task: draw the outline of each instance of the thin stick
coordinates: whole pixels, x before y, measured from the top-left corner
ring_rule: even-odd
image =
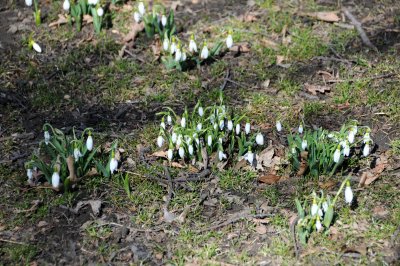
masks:
[[[376,51],[378,51],[378,50],[371,42],[367,36],[365,32],[362,27],[362,25],[352,14],[349,10],[348,8],[344,7],[342,9],[345,15],[350,19],[352,23],[356,28],[364,44],[372,49]]]
[[[0,239],[0,241],[14,244],[25,245],[29,245],[27,244],[22,242],[12,241],[13,240]]]

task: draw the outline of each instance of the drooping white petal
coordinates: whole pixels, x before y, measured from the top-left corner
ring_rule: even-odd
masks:
[[[248,162],[252,165],[254,160],[254,153],[252,151],[248,151],[247,155],[246,153],[247,157],[246,155],[247,158],[246,158]]]
[[[167,117],[167,123],[168,125],[172,125],[172,118],[169,114]]]
[[[175,61],[178,62],[181,60],[182,54],[181,50],[178,48],[177,50],[176,48],[175,57]]]
[[[168,50],[169,46],[169,42],[168,38],[164,38],[163,45],[163,50],[166,51]]]
[[[76,162],[78,161],[81,156],[82,158],[82,155],[79,149],[77,148],[75,148],[73,152],[73,155],[75,159],[75,163]]]
[[[264,138],[262,134],[260,133],[258,133],[256,137],[256,143],[261,146],[262,145],[264,145]]]
[[[32,6],[33,1],[31,0],[25,0],[25,4],[28,6]]]
[[[196,52],[197,52],[197,47],[196,43],[192,38],[189,43],[189,50],[191,53]]]
[[[322,204],[322,206],[325,213],[328,209],[328,204],[325,200]]]
[[[201,105],[198,109],[198,113],[201,118],[204,114],[203,106],[202,108]]]
[[[341,153],[340,155],[340,150],[341,149],[337,148],[334,153],[333,159],[335,163],[338,163],[340,159]]]
[[[300,123],[298,130],[298,131],[301,135],[303,132],[303,127]]]
[[[162,136],[160,136],[162,135],[158,136],[157,140],[157,144],[159,148],[161,148],[164,142],[164,140]]]
[[[33,171],[30,167],[28,170],[27,168],[27,174],[28,180],[32,180],[33,176]]]
[[[173,132],[171,137],[172,143],[174,143],[175,144],[177,140],[177,134],[174,132]]]
[[[276,128],[279,133],[282,129],[282,126],[280,121],[277,121],[276,124]]]
[[[237,136],[238,134],[239,136],[240,130],[240,124],[236,124],[235,131]]]
[[[182,136],[183,135],[179,134],[177,140],[176,145],[177,143],[177,145],[179,148],[182,143]]]
[[[145,13],[145,7],[143,2],[139,2],[138,6],[138,10],[141,15],[143,16]]]
[[[316,225],[316,229],[318,232],[322,230],[322,225],[319,218],[318,220],[317,218]]]
[[[35,42],[33,42],[32,45],[33,48],[36,52],[41,53],[42,51],[41,47]]]
[[[223,161],[222,160],[227,158],[226,154],[222,151],[220,150],[218,153],[218,154],[219,161]]]
[[[44,135],[44,136],[45,143],[47,146],[50,140],[50,134],[47,130],[46,132],[45,130]]]
[[[52,180],[52,184],[53,188],[58,188],[60,184],[60,177],[58,172],[56,170],[54,173],[53,171]]]
[[[176,44],[173,40],[170,46],[170,53],[173,54],[176,52]]]
[[[193,155],[194,149],[193,145],[191,144],[189,144],[188,149],[189,154],[192,155]]]
[[[208,135],[207,142],[208,146],[212,147],[210,146],[212,146],[212,136],[210,135]]]
[[[346,185],[345,192],[345,199],[346,203],[351,204],[353,199],[353,193],[351,187],[348,185]]]
[[[160,124],[160,127],[165,130],[166,126],[164,121],[163,120]]]
[[[164,28],[167,24],[167,17],[163,14],[161,19],[161,23]]]
[[[110,163],[110,170],[111,174],[115,173],[113,172],[116,171],[118,166],[118,162],[115,158],[111,158]]]
[[[345,145],[343,151],[343,155],[348,157],[350,154],[350,148],[349,144],[345,143],[347,144]]]
[[[370,152],[370,148],[369,143],[366,143],[364,146],[363,150],[363,154],[366,158],[368,156]]]
[[[134,19],[136,23],[140,23],[141,20],[141,16],[139,12],[135,11],[133,15]],[[165,37],[164,41],[166,39]],[[164,50],[166,50],[165,48]]]
[[[311,207],[311,215],[314,216],[317,214],[318,210],[319,209],[317,204],[314,202],[313,203]]]
[[[70,8],[70,4],[69,0],[65,0],[63,3],[63,9],[68,12]]]
[[[224,126],[224,120],[220,120],[222,121],[219,121],[219,126],[220,130],[223,130]]]
[[[185,128],[186,124],[186,118],[184,117],[182,117],[181,122],[181,127]]]
[[[197,127],[197,131],[201,131],[202,129],[202,123],[198,123],[196,129]]]
[[[100,18],[101,17],[104,15],[104,9],[101,7],[100,6],[97,10],[97,14]]]
[[[307,140],[303,140],[302,143],[302,149],[305,150],[306,150],[307,146]]]
[[[201,52],[201,59],[207,59],[209,55],[209,53],[207,45],[204,45]]]
[[[233,45],[233,39],[231,34],[229,34],[226,40],[226,44],[228,49],[230,49]]]
[[[93,148],[93,140],[92,136],[89,135],[86,142],[86,146],[87,150],[91,151]]]
[[[180,147],[178,153],[179,151],[179,155],[181,159],[184,159],[185,155],[185,152],[183,147],[182,146]]]
[[[171,161],[173,157],[173,151],[170,147],[170,149],[168,149],[167,156],[168,160]]]
[[[245,133],[248,134],[250,133],[250,123],[246,123],[245,128]]]
[[[233,127],[233,123],[232,120],[228,120],[227,127],[228,131],[232,131]]]
[[[352,143],[354,142],[355,136],[354,131],[352,130],[350,130],[348,134],[348,139],[349,143],[353,144]]]

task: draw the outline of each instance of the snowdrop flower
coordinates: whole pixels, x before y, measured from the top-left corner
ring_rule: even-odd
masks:
[[[237,136],[238,134],[239,136],[240,130],[240,124],[236,124],[235,131]]]
[[[348,134],[348,139],[349,143],[353,143],[355,138],[355,134],[353,130],[351,129]]]
[[[41,53],[42,51],[41,47],[35,42],[33,42],[32,45],[33,48],[36,52]]]
[[[169,42],[168,38],[165,38],[164,36],[163,45],[163,50],[166,51],[168,50],[169,46]]]
[[[140,23],[141,19],[141,16],[138,11],[135,11],[133,15],[134,19],[136,23]],[[165,38],[164,41],[165,43]],[[164,50],[166,50],[165,48]]]
[[[207,142],[208,146],[211,147],[212,145],[212,136],[210,135],[208,135]]]
[[[193,155],[194,149],[192,144],[189,144],[188,149],[190,155]]]
[[[179,134],[177,140],[177,145],[179,148],[182,142],[182,136],[183,135]]]
[[[97,14],[100,18],[101,17],[104,15],[104,9],[101,7],[100,6],[97,10]]]
[[[200,142],[198,137],[196,137],[195,140],[196,143],[199,147]]]
[[[207,48],[207,44],[208,43],[204,42],[203,47],[201,51],[201,56],[200,54],[201,59],[207,59],[209,55],[208,46]]]
[[[328,204],[325,200],[322,204],[322,205],[324,212],[327,212],[328,208]]]
[[[279,133],[282,129],[282,126],[280,121],[277,121],[276,124],[276,128]]]
[[[167,24],[167,18],[164,13],[161,18],[161,23],[164,28]]]
[[[201,131],[202,129],[202,123],[198,123],[196,127],[197,131]]]
[[[189,43],[189,52],[194,53],[192,52],[197,52],[197,47],[196,43],[194,39],[194,35],[191,35],[191,37]]]
[[[113,172],[116,171],[118,166],[118,162],[115,158],[115,154],[113,150],[112,153],[112,157],[110,161],[110,170],[111,174],[115,173]]]
[[[57,170],[58,169],[54,169],[54,171],[52,175],[52,184],[53,188],[58,188],[60,184],[60,176]]]
[[[370,135],[369,131],[368,133],[367,131],[363,137],[363,142],[366,143],[370,141],[371,141]]]
[[[216,130],[218,126],[216,123],[213,123],[213,127],[215,131]]]
[[[233,123],[232,120],[228,120],[227,127],[228,131],[232,131],[233,127]]]
[[[157,144],[159,148],[161,148],[164,142],[164,140],[162,136],[160,136],[162,135],[158,136],[157,140]]]
[[[222,150],[219,150],[218,155],[219,161],[223,161],[222,160],[227,158],[226,154],[224,154]]]
[[[254,154],[252,152],[250,146],[249,149],[246,155],[244,156],[247,161],[252,165],[254,160]]]
[[[169,114],[167,117],[167,123],[168,125],[172,125],[172,118]]]
[[[291,152],[292,150],[292,154],[296,154],[296,149],[293,145]]]
[[[50,140],[50,135],[49,131],[46,130],[44,133],[44,137],[45,143],[47,146]]]
[[[28,180],[32,180],[33,178],[33,171],[30,167],[28,170],[27,168],[27,174]]]
[[[306,150],[307,146],[307,140],[303,140],[302,143],[302,149],[305,150]]]
[[[175,41],[175,37],[173,36],[171,41],[170,48],[170,53],[173,54],[176,52],[177,46]]]
[[[177,140],[177,134],[174,132],[173,132],[171,137],[172,143],[174,143],[175,144]]]
[[[321,209],[319,207],[318,212],[318,216],[321,217],[323,216],[323,213]]]
[[[184,117],[182,117],[181,122],[181,127],[185,128],[186,124],[186,118]]]
[[[313,201],[311,208],[311,215],[314,216],[318,213],[318,210],[319,208],[316,202],[316,198],[314,196]]]
[[[202,108],[201,105],[198,109],[198,113],[201,118],[204,114],[203,106]]]
[[[75,162],[77,162],[82,155],[80,151],[77,147],[75,147],[73,153],[74,159],[75,157]]]
[[[334,153],[333,158],[334,162],[337,163],[339,162],[341,154],[340,149],[338,146]]]
[[[316,222],[316,229],[318,232],[322,230],[322,224],[321,224],[319,216],[318,215]]]
[[[182,51],[181,60],[182,62],[186,61],[187,57],[185,50]]]
[[[250,133],[250,124],[248,121],[245,126],[245,133],[248,134]]]
[[[346,204],[347,202],[350,206],[351,205],[353,198],[353,194],[352,190],[350,186],[350,182],[348,180],[346,183],[345,194],[345,198]]]
[[[343,151],[343,155],[348,157],[350,154],[350,147],[348,143],[346,141],[344,147]]]
[[[175,61],[178,62],[180,61],[182,57],[182,54],[179,43],[178,45],[175,52]]]
[[[97,5],[98,1],[99,0],[88,0],[88,4],[95,5]]]
[[[368,156],[370,152],[370,148],[369,143],[366,143],[363,149],[363,153],[364,157],[367,157]]]
[[[228,49],[230,49],[233,45],[233,39],[230,31],[226,39],[226,44]]]
[[[141,15],[143,16],[145,13],[145,7],[143,2],[139,2],[138,6],[138,10]]]
[[[165,130],[166,126],[164,120],[164,119],[163,117],[161,124],[160,122],[160,127]]]
[[[86,146],[87,150],[92,151],[93,147],[93,139],[91,135],[91,133],[89,130],[89,135],[86,141]]]
[[[69,0],[65,0],[63,3],[63,9],[67,12],[68,12],[70,8],[70,4]]]
[[[32,0],[25,0],[25,4],[28,6],[32,6]]]
[[[220,130],[223,130],[224,126],[224,120],[220,120],[222,121],[219,121],[219,126]]]
[[[256,137],[256,143],[261,146],[262,145],[264,145],[264,138],[262,134],[260,133],[258,133]]]
[[[167,152],[167,157],[169,161],[171,161],[173,157],[173,151],[170,147]]]
[[[178,152],[181,159],[184,159],[185,155],[185,152],[183,147],[182,146],[180,147]]]
[[[298,130],[298,131],[301,135],[303,132],[303,126],[304,125],[300,124]]]

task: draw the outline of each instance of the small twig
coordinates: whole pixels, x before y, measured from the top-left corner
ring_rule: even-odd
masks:
[[[290,231],[292,235],[293,242],[296,258],[299,258],[300,252],[299,253],[299,248],[297,240],[296,231],[296,226],[299,220],[299,219],[298,215],[290,225]]]
[[[221,90],[224,90],[227,84],[230,74],[230,69],[227,69],[226,74],[224,80],[224,82],[220,87]]]
[[[168,182],[167,190],[168,188],[168,194],[166,202],[164,208],[167,209],[168,209],[169,204],[172,199],[174,193],[173,190],[173,185],[172,180],[168,169],[165,165],[164,168],[164,172],[167,178]]]
[[[13,240],[0,239],[1,242],[3,242],[15,244],[24,245],[29,245],[27,244],[22,242],[12,241]]]
[[[378,51],[378,50],[371,42],[367,36],[365,32],[362,27],[362,25],[352,14],[349,10],[348,8],[344,7],[342,9],[345,15],[350,19],[352,23],[356,28],[361,38],[363,43],[367,46],[376,51]]]
[[[376,76],[360,78],[352,79],[345,79],[331,80],[327,80],[327,83],[332,83],[349,82],[355,82],[365,80],[372,80],[386,78],[391,77],[396,75],[398,73],[387,73],[389,74],[376,75]]]

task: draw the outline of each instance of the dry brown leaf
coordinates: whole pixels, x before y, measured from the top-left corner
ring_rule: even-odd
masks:
[[[155,60],[158,60],[160,58],[161,52],[161,43],[159,39],[157,39],[151,46],[152,51],[154,56],[155,56]]]
[[[367,186],[371,184],[373,182],[380,177],[380,175],[385,169],[388,165],[388,160],[385,154],[381,154],[381,155],[377,160],[375,168],[374,168],[369,171],[363,172],[360,179],[359,183],[359,187]]]
[[[125,11],[132,11],[133,10],[133,6],[129,4],[125,4],[122,6],[122,10]]]
[[[256,225],[255,230],[258,234],[262,235],[267,233],[267,227],[264,225],[261,224],[257,226]]]
[[[328,92],[330,92],[330,88],[328,86],[314,85],[313,85],[306,83],[305,82],[304,87],[305,87],[307,91],[311,92],[311,94],[316,95],[317,95],[317,92],[323,93]]]
[[[60,25],[68,23],[68,19],[63,15],[62,14],[58,14],[58,20],[49,24],[49,27],[52,27],[50,28],[55,27],[60,26]]]
[[[258,14],[253,12],[249,12],[242,16],[242,21],[245,22],[254,22],[258,20],[257,15],[258,17]]]
[[[158,157],[167,158],[167,151],[157,151],[152,154],[150,156],[154,157]]]
[[[303,13],[299,13],[300,16],[307,16],[319,20],[327,22],[336,22],[340,21],[340,19],[336,12],[332,11],[328,12],[315,12]]]
[[[171,167],[180,168],[184,168],[184,166],[176,162],[172,162],[171,165]]]
[[[123,39],[124,42],[127,43],[131,41],[134,42],[135,39],[139,32],[143,31],[144,29],[144,23],[133,23],[132,27],[131,25],[131,30],[125,36]]]
[[[237,162],[234,167],[235,170],[239,170],[245,167],[246,167],[247,163],[247,160],[243,158]]]
[[[184,6],[182,2],[178,0],[179,1],[173,1],[171,4],[171,10],[176,11],[179,6]]]
[[[281,55],[277,55],[276,59],[276,63],[277,65],[281,64],[285,59],[286,61],[286,57]]]
[[[269,184],[269,185],[277,183],[281,178],[282,177],[273,174],[270,174],[262,176],[259,178],[259,182],[266,183],[264,184]]]
[[[250,52],[250,44],[246,42],[244,43],[238,43],[230,48],[230,52],[231,51],[239,53],[245,53]]]
[[[85,15],[83,15],[83,21],[87,23],[88,24],[93,23],[93,17],[87,14]]]
[[[381,205],[377,205],[379,206],[374,207],[372,211],[373,211],[373,215],[377,218],[383,219],[387,217],[389,213],[389,211],[382,206]]]
[[[333,188],[336,184],[336,182],[331,180],[330,181],[324,182],[320,182],[318,183],[320,188],[323,189],[327,190]]]
[[[264,47],[272,49],[276,51],[279,50],[279,45],[275,42],[271,40],[265,38],[261,40],[261,43]]]

